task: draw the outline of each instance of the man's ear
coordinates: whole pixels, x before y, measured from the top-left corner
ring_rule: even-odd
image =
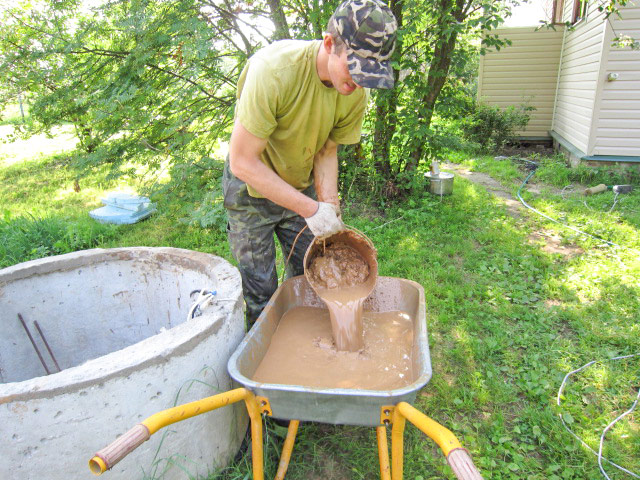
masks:
[[[331,35],[327,33],[325,33],[323,39],[323,47],[325,50],[327,54],[331,54],[333,50],[334,46],[334,44],[333,39]]]

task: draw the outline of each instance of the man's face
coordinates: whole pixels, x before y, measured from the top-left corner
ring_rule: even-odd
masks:
[[[347,53],[345,48],[341,54],[330,53],[328,61],[328,68],[330,80],[334,88],[342,95],[350,95],[357,88],[362,88],[354,82],[348,69],[347,62]]]

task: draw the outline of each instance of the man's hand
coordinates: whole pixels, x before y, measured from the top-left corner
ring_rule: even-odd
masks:
[[[318,208],[315,214],[305,219],[309,228],[314,235],[319,238],[322,238],[330,236],[346,228],[343,222],[338,216],[335,206],[329,203],[322,202],[318,202]]]

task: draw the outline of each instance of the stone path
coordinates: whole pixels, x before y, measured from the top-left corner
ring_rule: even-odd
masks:
[[[470,171],[469,167],[463,165],[447,163],[443,163],[440,168],[444,171],[450,171],[461,177],[465,178],[473,183],[482,185],[491,193],[500,199],[505,204],[508,214],[515,218],[520,218],[524,207],[519,200],[512,196],[508,188],[503,185],[499,182],[488,175],[483,173]]]

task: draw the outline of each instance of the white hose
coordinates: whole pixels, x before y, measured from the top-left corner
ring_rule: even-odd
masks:
[[[215,291],[208,291],[204,289],[199,289],[191,292],[190,297],[195,293],[198,293],[198,296],[196,300],[191,306],[188,311],[187,320],[190,320],[196,317],[196,313],[202,314],[202,312],[212,301],[217,292]]]
[[[606,426],[600,438],[599,450],[597,452],[573,432],[566,423],[561,413],[558,414],[563,425],[567,431],[592,453],[598,457],[598,464],[601,472],[607,480],[611,480],[605,471],[602,465],[603,460],[618,469],[636,478],[640,479],[640,475],[630,471],[606,458],[602,456],[603,445],[607,431],[616,423],[621,419],[633,411],[636,407],[640,398],[640,388],[635,401],[629,409],[614,420],[610,424]],[[557,405],[561,406],[561,397],[569,377],[574,374],[579,372],[596,363],[596,360],[589,362],[581,367],[566,374],[558,391],[557,398]],[[630,355],[620,356],[609,359],[611,361],[618,360],[640,356],[640,353]]]

